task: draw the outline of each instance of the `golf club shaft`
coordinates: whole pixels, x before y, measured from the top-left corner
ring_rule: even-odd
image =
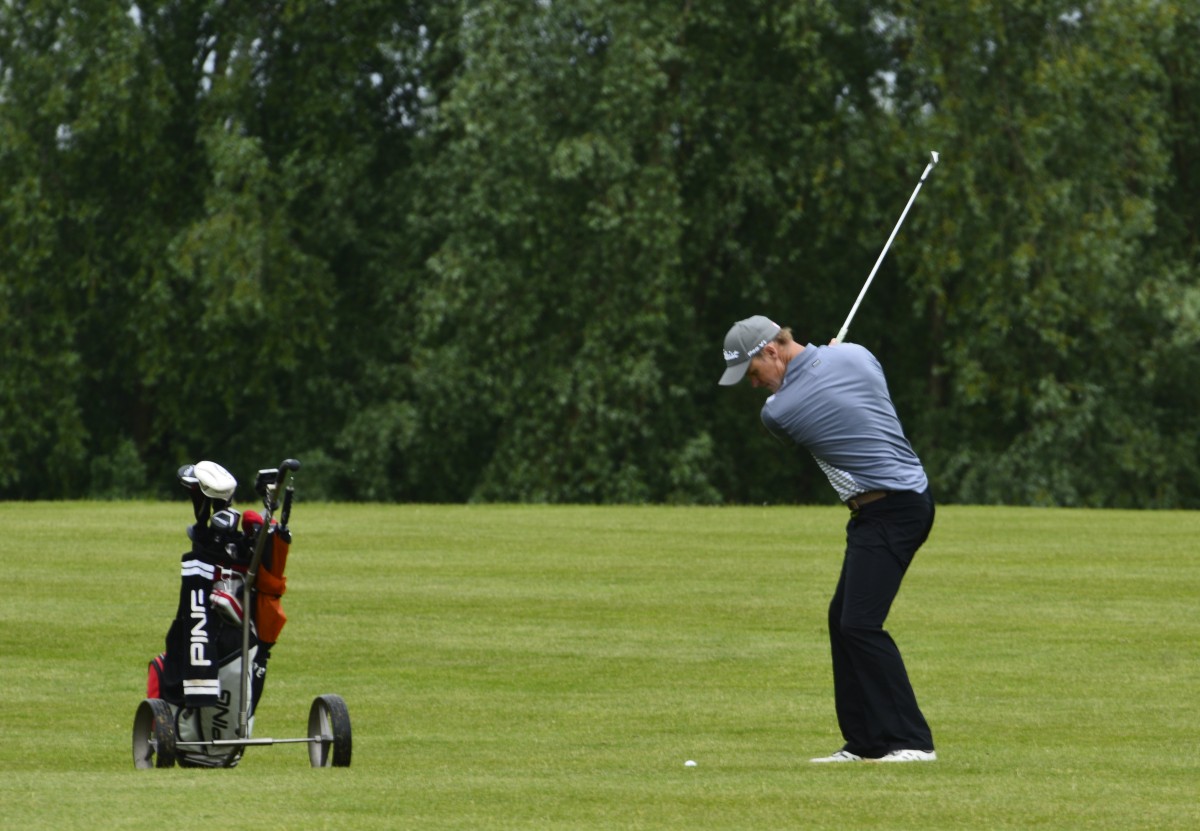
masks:
[[[272,487],[268,485],[264,499],[264,511],[253,554],[246,573],[243,592],[242,647],[241,700],[238,717],[237,738],[242,739],[249,739],[249,721],[250,698],[252,693],[251,666],[249,655],[256,578],[271,530],[272,515],[276,503]]]
[[[931,151],[931,160],[927,165],[922,174],[919,181],[886,242],[851,310],[843,325],[832,343],[839,343],[844,340],[854,316],[860,305],[875,276],[877,271],[917,196],[926,178],[939,161],[939,155],[937,151]]]

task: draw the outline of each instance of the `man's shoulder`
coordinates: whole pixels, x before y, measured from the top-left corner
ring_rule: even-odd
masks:
[[[858,367],[863,368],[880,366],[880,363],[874,354],[867,348],[861,345],[853,343],[841,343],[825,347],[820,350],[823,355],[836,365],[847,367]]]
[[[792,360],[787,373],[787,382],[791,383],[798,380],[825,376],[824,370],[829,367],[863,366],[876,361],[873,355],[864,347],[851,343],[841,343],[834,345],[814,345],[809,342]]]
[[[844,342],[823,347],[821,348],[830,354],[835,354],[862,357],[874,357],[872,353],[864,346],[860,344],[852,342]]]

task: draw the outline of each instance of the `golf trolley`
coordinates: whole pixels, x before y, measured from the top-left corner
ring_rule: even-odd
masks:
[[[133,724],[132,747],[134,767],[236,767],[247,747],[291,743],[307,744],[312,767],[348,767],[351,760],[351,726],[346,704],[338,694],[316,696],[310,707],[307,736],[299,738],[252,738],[254,712],[263,692],[269,655],[286,620],[279,602],[286,586],[284,572],[291,535],[288,527],[294,492],[293,475],[300,467],[299,461],[287,458],[278,467],[259,470],[254,490],[263,499],[263,514],[248,510],[243,515],[231,506],[237,480],[218,464],[206,461],[180,468],[178,476],[191,495],[196,521],[187,531],[193,547],[182,558],[180,598],[177,614],[166,636],[166,650],[149,663],[146,698],[138,706]]]

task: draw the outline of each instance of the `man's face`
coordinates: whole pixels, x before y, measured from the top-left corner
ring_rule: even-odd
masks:
[[[753,388],[764,387],[773,393],[777,391],[783,380],[787,364],[782,359],[774,343],[768,343],[761,352],[752,358],[746,374]]]

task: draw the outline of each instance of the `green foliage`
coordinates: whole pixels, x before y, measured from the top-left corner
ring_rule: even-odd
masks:
[[[770,441],[757,423],[758,394],[717,388],[719,339],[736,318],[765,312],[813,343],[835,335],[933,149],[943,157],[899,234],[849,334],[882,358],[902,417],[943,501],[1166,507],[1200,506],[1200,287],[1200,240],[1192,214],[1200,179],[1200,13],[1189,3],[1045,0],[938,5],[908,0],[675,4],[354,2],[226,3],[148,0],[135,6],[84,0],[20,0],[0,7],[0,498],[60,497],[165,492],[179,463],[214,457],[241,476],[289,455],[314,460],[305,473],[327,497],[372,500],[590,502],[829,501],[830,487],[804,454]]]
[[[1173,429],[1179,411],[1163,404],[1160,369],[1174,360],[1178,350],[1162,338],[1162,319],[1145,302],[1179,267],[1153,251],[1159,210],[1155,196],[1170,178],[1163,99],[1168,88],[1159,34],[1172,12],[1164,4],[1098,4],[1082,12],[1069,3],[1028,2],[977,6],[956,15],[913,5],[912,58],[928,75],[909,79],[915,88],[931,84],[938,92],[931,121],[944,146],[947,167],[938,183],[937,219],[925,229],[928,256],[915,268],[912,283],[925,297],[935,336],[933,407],[919,424],[940,486],[955,500],[1043,504],[1171,506],[1194,497],[1192,464],[1176,454],[1195,432]]]

